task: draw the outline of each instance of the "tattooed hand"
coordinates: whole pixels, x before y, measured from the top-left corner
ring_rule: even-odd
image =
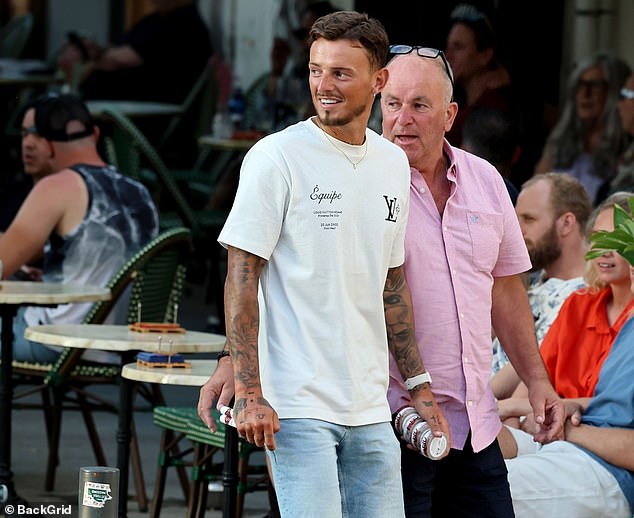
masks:
[[[416,387],[409,392],[412,398],[412,404],[416,409],[418,413],[430,426],[435,436],[441,436],[443,432],[446,436],[449,444],[451,445],[451,437],[448,423],[436,401],[431,389],[431,384],[425,383]],[[447,447],[446,454],[451,450]]]
[[[279,419],[277,414],[264,397],[253,394],[249,394],[246,398],[238,398],[234,405],[234,411],[233,415],[239,435],[249,442],[259,447],[265,447],[272,452],[275,448],[275,440],[274,435],[280,428]]]

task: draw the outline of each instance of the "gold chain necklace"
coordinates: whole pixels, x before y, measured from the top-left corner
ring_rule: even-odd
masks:
[[[363,146],[364,146],[364,150],[363,154],[360,159],[355,162],[346,154],[344,150],[339,147],[336,143],[334,138],[329,135],[322,127],[320,123],[316,123],[323,133],[330,144],[341,153],[352,166],[355,171],[357,166],[363,161],[366,156],[367,152],[367,139],[365,139]]]

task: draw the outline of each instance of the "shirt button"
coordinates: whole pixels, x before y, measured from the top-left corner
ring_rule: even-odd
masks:
[[[426,190],[424,187],[421,187],[419,190],[420,193],[423,194],[427,191]]]
[[[469,407],[473,406],[473,402],[474,401],[471,400],[467,401],[468,406],[471,406]]]
[[[464,319],[462,318],[464,318],[464,314],[460,313],[460,318]]]
[[[446,231],[448,231],[448,228],[449,227],[445,226],[442,228]]]

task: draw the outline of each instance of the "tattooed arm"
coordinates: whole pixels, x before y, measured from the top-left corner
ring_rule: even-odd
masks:
[[[425,370],[416,341],[411,295],[405,279],[403,266],[389,269],[384,291],[384,304],[388,338],[388,345],[404,380],[422,374]],[[448,424],[436,402],[429,383],[424,383],[413,388],[410,392],[412,402],[420,416],[427,421],[436,435],[442,432],[446,434],[450,444],[450,434]]]
[[[266,260],[237,248],[229,247],[227,273],[225,288],[225,311],[228,347],[232,358],[235,388],[234,416],[239,434],[248,441],[259,446],[265,445],[270,451],[275,449],[274,433],[279,430],[279,420],[277,414],[264,397],[262,393],[258,361],[258,334],[259,326],[258,283],[261,272],[266,264]]]

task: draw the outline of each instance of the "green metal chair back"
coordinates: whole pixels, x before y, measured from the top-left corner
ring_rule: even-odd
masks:
[[[220,229],[224,223],[227,215],[225,211],[203,210],[194,209],[156,149],[134,123],[124,114],[110,106],[103,111],[103,118],[112,124],[113,130],[111,151],[115,156],[114,161],[122,172],[149,185],[151,191],[159,191],[156,202],[159,208],[161,228],[165,229],[177,226],[185,226],[191,229],[195,240],[202,238],[206,243],[210,237],[215,240]]]
[[[196,234],[200,232],[200,225],[194,210],[190,205],[179,187],[172,177],[167,167],[154,147],[134,123],[124,114],[115,108],[109,107],[104,110],[102,117],[113,125],[113,140],[118,166],[123,173],[142,181],[148,181],[142,175],[142,161],[147,164],[151,173],[155,175],[157,184],[173,204],[182,224],[190,228]],[[169,224],[164,221],[160,222],[164,229],[172,225],[173,218],[170,213]],[[161,220],[166,220],[168,215],[164,211],[161,215]],[[166,200],[159,200],[159,207]]]

